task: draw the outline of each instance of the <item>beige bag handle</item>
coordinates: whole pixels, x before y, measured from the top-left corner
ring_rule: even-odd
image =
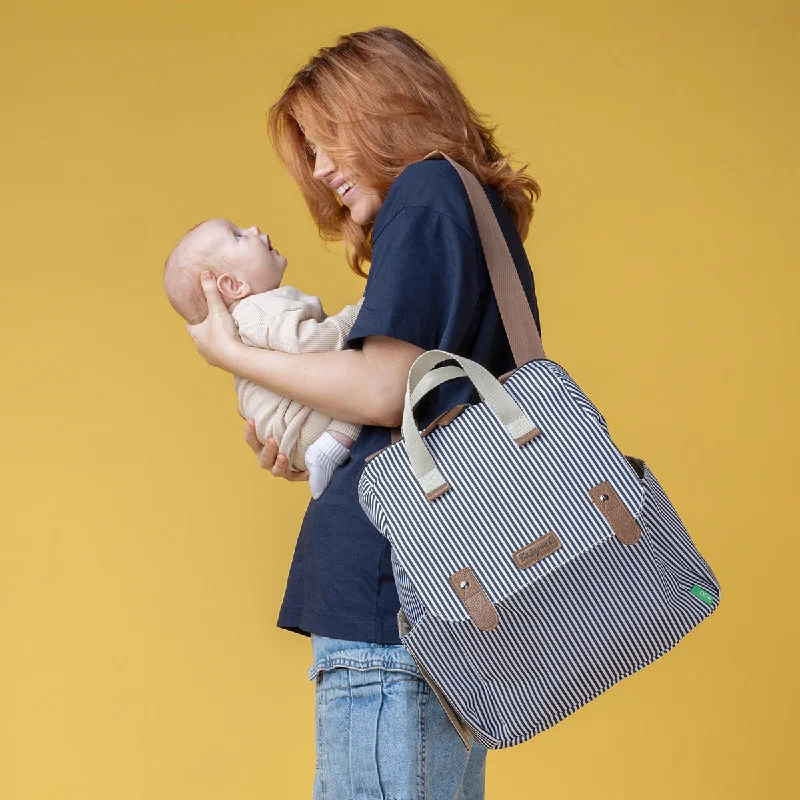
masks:
[[[434,349],[426,351],[419,355],[410,368],[407,383],[402,430],[412,472],[428,500],[433,500],[452,488],[436,464],[417,428],[412,400],[415,392],[428,376],[433,375],[448,367],[437,369],[437,365],[451,359],[457,361],[464,373],[477,389],[483,401],[491,408],[510,440],[520,448],[540,434],[540,430],[508,391],[487,369],[477,362],[451,352]]]
[[[425,156],[423,160],[440,157],[446,159],[456,170],[464,185],[472,207],[502,321],[517,367],[531,360],[545,358],[542,340],[512,257],[498,221],[484,190],[475,175],[441,151],[436,150]],[[401,427],[391,428],[391,444],[403,437]],[[457,371],[451,372],[439,382],[465,375],[463,370]],[[421,399],[421,395],[417,395],[414,405]]]

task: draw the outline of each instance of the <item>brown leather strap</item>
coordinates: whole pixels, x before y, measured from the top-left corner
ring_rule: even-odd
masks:
[[[531,360],[545,358],[543,344],[514,262],[496,216],[483,188],[475,175],[441,151],[432,151],[423,160],[438,157],[446,159],[456,170],[464,185],[473,210],[491,281],[505,330],[517,367]],[[391,428],[391,444],[397,443],[402,438],[401,427]]]
[[[432,151],[423,160],[438,156],[445,158],[456,170],[465,186],[473,211],[487,263],[492,285],[515,362],[518,367],[531,360],[545,357],[542,341],[515,265],[499,223],[483,188],[474,174],[440,151]]]

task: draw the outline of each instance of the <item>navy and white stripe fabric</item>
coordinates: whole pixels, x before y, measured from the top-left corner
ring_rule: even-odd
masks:
[[[383,450],[365,465],[358,483],[359,502],[370,520],[392,544],[393,565],[402,611],[411,630],[401,626],[401,640],[475,738],[492,750],[518,744],[551,727],[626,676],[656,660],[718,607],[720,584],[694,544],[658,481],[641,459],[623,455],[611,439],[605,419],[560,364],[536,358],[518,367],[502,385],[542,433],[519,448],[485,402],[469,405],[448,425],[435,429],[422,440],[452,489],[429,501],[412,471],[404,438]],[[590,497],[589,489],[607,479],[642,531],[635,545],[623,545]],[[447,579],[469,566],[500,617],[493,630],[480,630]],[[562,547],[522,570],[511,554],[553,531]],[[692,591],[693,586],[705,591],[705,601]]]

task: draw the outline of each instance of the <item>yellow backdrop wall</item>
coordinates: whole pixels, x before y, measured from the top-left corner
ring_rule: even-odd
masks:
[[[320,243],[298,192],[269,148],[264,114],[300,63],[339,34],[383,23],[400,27],[427,43],[452,68],[472,103],[498,122],[500,139],[542,184],[543,194],[527,244],[536,279],[548,355],[566,367],[606,417],[619,448],[648,460],[722,584],[721,609],[669,653],[524,746],[488,755],[488,798],[786,798],[800,796],[793,760],[797,744],[797,537],[798,335],[800,18],[797,3],[697,2],[407,2],[397,5],[251,2],[14,2],[4,2],[0,46],[3,122],[0,132],[2,255],[2,468],[0,488],[0,797],[9,800],[310,798],[314,755],[310,641],[273,626],[309,489],[262,473],[244,442],[230,376],[206,366],[162,294],[162,260],[182,232],[206,217],[222,216],[267,230],[291,262],[285,280],[320,296],[329,311],[358,300],[364,284],[347,270],[340,248]]]

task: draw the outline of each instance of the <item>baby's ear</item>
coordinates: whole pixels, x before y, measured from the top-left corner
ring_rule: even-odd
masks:
[[[249,294],[249,285],[230,273],[226,272],[218,276],[217,281],[217,287],[222,297],[228,301],[241,300]]]

